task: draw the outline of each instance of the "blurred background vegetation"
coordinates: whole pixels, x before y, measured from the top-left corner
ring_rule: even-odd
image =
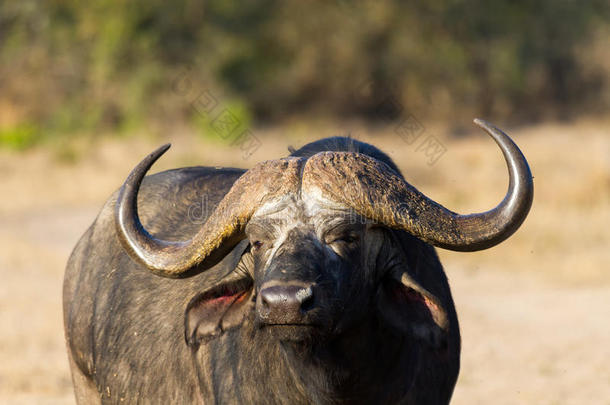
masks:
[[[287,119],[329,118],[358,119],[371,124],[407,113],[420,118],[452,123],[456,131],[475,116],[516,124],[544,120],[569,120],[581,115],[602,115],[610,110],[610,3],[606,0],[535,0],[531,1],[435,0],[424,2],[388,0],[350,1],[243,0],[179,1],[141,0],[91,1],[61,0],[0,0],[0,145],[21,150],[45,140],[103,133],[121,134],[181,127],[204,131],[208,125],[192,108],[203,91],[209,92],[243,122],[264,125],[280,124]]]

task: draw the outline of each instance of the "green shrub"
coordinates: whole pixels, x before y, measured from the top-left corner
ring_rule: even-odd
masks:
[[[0,128],[0,147],[21,151],[33,146],[41,141],[41,133],[35,125],[27,123],[23,123],[12,127]]]

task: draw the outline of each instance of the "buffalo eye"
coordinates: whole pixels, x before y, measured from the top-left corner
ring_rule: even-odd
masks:
[[[263,242],[259,240],[256,240],[251,243],[251,251],[256,253],[257,252],[264,246],[264,242]]]
[[[338,245],[351,246],[358,242],[359,242],[360,238],[359,234],[352,230],[348,230],[348,231],[332,233],[325,237],[325,243],[329,245]]]
[[[352,234],[347,234],[339,237],[332,241],[331,243],[341,242],[345,243],[350,244],[357,242],[359,239],[358,235]]]

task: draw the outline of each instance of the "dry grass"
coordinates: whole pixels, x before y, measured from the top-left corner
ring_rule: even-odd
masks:
[[[607,123],[584,121],[567,125],[549,124],[509,130],[530,161],[536,184],[535,199],[531,214],[517,234],[499,247],[475,254],[441,252],[454,292],[464,335],[463,366],[453,403],[518,403],[553,404],[607,403],[610,396],[610,369],[607,365],[610,336],[610,278],[609,274],[610,252],[610,139]],[[63,163],[57,156],[64,156],[65,151],[31,151],[21,156],[0,150],[0,270],[3,281],[0,285],[0,403],[73,403],[63,339],[61,312],[61,287],[63,268],[72,247],[91,221],[107,196],[118,186],[139,159],[166,139],[138,137],[118,140],[109,138],[73,145],[71,154],[79,157],[76,163]],[[311,139],[350,132],[357,138],[377,144],[394,158],[409,181],[434,199],[459,212],[473,212],[490,208],[502,198],[507,184],[505,166],[495,144],[483,135],[459,139],[445,138],[443,128],[428,127],[425,134],[435,134],[448,150],[436,164],[428,167],[424,154],[397,138],[391,128],[367,132],[357,124],[350,123],[340,126],[296,124],[257,132],[263,146],[247,161],[232,147],[208,142],[184,133],[169,137],[175,145],[153,170],[196,164],[225,165],[248,167],[261,160],[285,155],[287,145],[299,146]]]

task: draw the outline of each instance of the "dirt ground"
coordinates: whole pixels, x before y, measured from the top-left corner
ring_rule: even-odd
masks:
[[[549,124],[509,130],[531,162],[536,184],[536,196],[530,217],[515,237],[488,251],[476,253],[440,252],[453,289],[463,337],[461,372],[452,404],[610,404],[610,185],[610,136],[607,123],[581,122],[574,124]],[[107,196],[117,187],[140,158],[167,139],[135,136],[127,139],[105,138],[70,146],[69,160],[61,148],[31,151],[24,154],[0,151],[0,330],[0,404],[74,404],[63,338],[61,287],[65,262],[77,240],[92,221]],[[373,142],[392,155],[409,181],[431,197],[454,210],[466,213],[487,209],[502,199],[507,182],[504,164],[492,141],[483,136],[452,139],[443,136],[442,129],[427,128],[442,141],[447,151],[435,165],[426,165],[426,157],[413,145],[405,144],[389,130],[380,130],[373,136],[357,127],[349,129],[355,137]],[[306,141],[342,131],[294,127],[283,131],[292,135],[279,139],[279,131],[268,130],[260,135],[262,147],[246,160],[236,148],[182,134],[171,136],[174,146],[152,171],[193,164],[252,166],[255,162],[284,155],[288,145],[300,146]]]

